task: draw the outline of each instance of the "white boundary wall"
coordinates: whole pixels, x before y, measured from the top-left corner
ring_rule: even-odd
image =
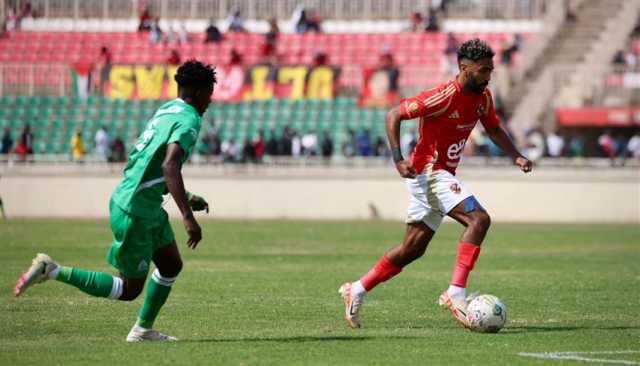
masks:
[[[395,174],[392,167],[353,168],[345,167],[315,167],[297,168],[242,166],[187,166],[184,172],[186,184],[188,189],[207,198],[213,209],[213,218],[258,219],[288,218],[295,219],[366,219],[375,217],[391,220],[404,221],[408,199],[408,195],[404,181]],[[469,188],[497,222],[613,222],[640,223],[640,172],[638,168],[595,169],[581,168],[539,168],[528,176],[511,167],[493,168],[463,167],[459,174],[460,180]],[[88,165],[41,166],[28,164],[1,169],[0,192],[8,217],[83,217],[100,218],[108,216],[108,202],[111,192],[121,178],[121,165],[112,167]],[[166,209],[175,217],[179,215],[172,201],[167,200]]]

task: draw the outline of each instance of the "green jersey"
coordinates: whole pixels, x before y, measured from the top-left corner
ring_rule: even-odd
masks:
[[[124,178],[116,188],[112,195],[112,199],[120,208],[134,215],[145,217],[155,217],[159,214],[166,188],[162,167],[168,145],[172,143],[178,143],[184,152],[183,162],[187,160],[195,145],[200,129],[201,119],[195,108],[178,98],[162,105],[147,124],[144,130],[138,138],[130,154],[124,172]]]

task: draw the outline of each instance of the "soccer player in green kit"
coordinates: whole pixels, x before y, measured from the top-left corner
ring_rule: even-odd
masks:
[[[129,301],[134,300],[142,292],[151,262],[156,266],[148,283],[145,298],[137,320],[126,338],[127,342],[152,341],[174,341],[178,338],[162,334],[153,329],[153,324],[171,289],[182,267],[182,261],[166,211],[161,207],[164,194],[171,193],[182,215],[188,237],[187,246],[194,250],[202,238],[201,229],[193,215],[193,211],[208,210],[208,203],[202,198],[185,191],[181,170],[182,164],[187,160],[195,145],[200,129],[201,117],[209,106],[216,78],[214,68],[192,59],[179,67],[175,76],[178,87],[178,98],[166,103],[159,108],[138,139],[130,154],[124,173],[124,177],[111,196],[110,205],[110,223],[113,234],[113,241],[107,256],[107,261],[119,271],[119,276],[59,265],[46,254],[38,254],[27,271],[18,280],[14,290],[15,296],[19,296],[31,285],[53,279],[71,285],[92,296]]]

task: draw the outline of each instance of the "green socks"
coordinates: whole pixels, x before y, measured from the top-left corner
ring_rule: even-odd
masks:
[[[152,329],[155,320],[161,308],[164,304],[169,295],[172,286],[176,279],[175,277],[171,278],[163,277],[157,269],[155,269],[149,281],[148,281],[146,294],[143,305],[140,311],[137,324],[141,327],[148,329]]]
[[[92,296],[114,299],[118,299],[121,295],[123,290],[123,283],[122,279],[105,273],[100,272],[88,271],[76,268],[60,266],[56,280],[69,284]]]
[[[123,282],[121,278],[112,276],[108,274],[100,272],[88,271],[76,268],[60,266],[55,277],[56,280],[69,284],[92,296],[114,299],[118,299],[122,295],[123,287]],[[171,288],[176,278],[171,278],[163,277],[157,269],[155,269],[147,285],[146,295],[139,316],[137,323],[140,327],[151,329],[156,318],[161,308],[164,304],[169,295]]]

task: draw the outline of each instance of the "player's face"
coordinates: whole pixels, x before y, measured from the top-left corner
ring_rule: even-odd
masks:
[[[471,62],[467,65],[466,70],[468,74],[468,85],[470,90],[475,93],[479,94],[483,93],[489,82],[491,78],[491,74],[494,68],[492,59],[486,58],[476,61],[478,62]]]

